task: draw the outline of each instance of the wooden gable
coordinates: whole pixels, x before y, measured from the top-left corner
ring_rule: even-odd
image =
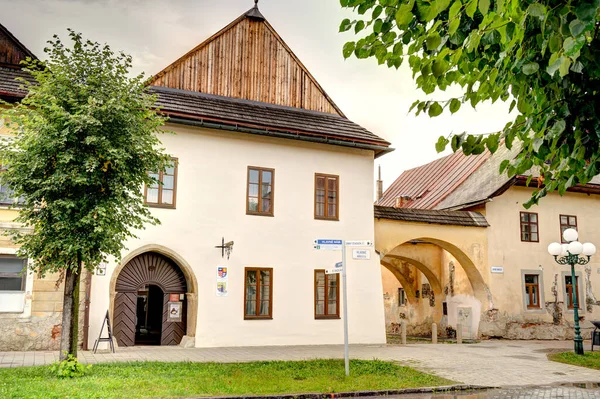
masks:
[[[340,115],[344,115],[255,6],[223,29],[167,67],[153,78],[152,85],[262,102]]]
[[[0,24],[0,66],[20,68],[20,62],[26,59],[27,57],[36,58],[32,53],[7,30],[4,26]]]

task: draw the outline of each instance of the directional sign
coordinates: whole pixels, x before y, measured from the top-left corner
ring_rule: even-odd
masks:
[[[369,260],[370,258],[370,249],[353,249],[352,251],[352,255],[353,259],[358,260]]]
[[[342,262],[339,262],[335,264],[335,268],[330,269],[326,269],[325,272],[327,274],[334,274],[341,273],[343,270],[343,266]]]
[[[317,250],[331,250],[338,251],[342,249],[342,240],[330,239],[316,239],[313,243],[313,248]]]
[[[342,245],[342,240],[332,239],[317,239],[313,241],[315,245]]]
[[[356,247],[365,246],[369,247],[373,246],[373,242],[369,240],[349,240],[345,242],[345,243],[347,247]]]

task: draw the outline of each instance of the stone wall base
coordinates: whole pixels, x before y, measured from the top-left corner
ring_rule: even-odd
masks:
[[[60,341],[62,318],[62,312],[57,312],[44,316],[33,316],[26,318],[0,318],[0,351],[22,351],[45,350],[58,350],[60,345]]]

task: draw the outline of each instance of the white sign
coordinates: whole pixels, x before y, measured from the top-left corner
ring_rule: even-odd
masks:
[[[351,247],[367,246],[369,247],[373,246],[373,242],[369,240],[349,240],[345,242],[346,246]]]
[[[313,248],[317,250],[322,250],[339,251],[343,248],[342,247],[341,245],[314,245]]]
[[[330,269],[326,269],[325,272],[327,274],[334,274],[341,273],[343,270],[343,266],[342,262],[339,262],[335,264],[335,268]]]
[[[353,249],[352,251],[352,255],[353,259],[358,260],[369,260],[370,258],[370,250],[368,249]]]
[[[491,272],[494,273],[504,273],[504,271],[503,267],[499,266],[492,266],[491,268]]]

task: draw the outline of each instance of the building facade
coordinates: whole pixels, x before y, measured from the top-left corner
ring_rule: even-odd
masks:
[[[324,273],[342,259],[339,251],[315,250],[314,239],[374,240],[372,205],[374,158],[390,151],[389,143],[347,119],[255,6],[155,76],[149,89],[157,95],[159,111],[169,117],[165,132],[160,139],[173,160],[172,166],[159,174],[151,172],[161,184],[143,188],[147,204],[162,224],[135,232],[139,238],[127,242],[121,258],[101,264],[83,285],[82,341],[91,347],[99,336],[108,311],[117,345],[178,345],[202,347],[268,345],[330,344],[343,342],[342,303],[340,275]],[[371,248],[371,259],[353,260],[350,252],[347,265],[350,343],[385,343],[385,334],[379,262]],[[42,297],[51,297],[53,316],[60,324],[62,286],[52,286],[49,294],[37,295],[32,275],[18,295],[22,295],[23,311],[14,317],[34,322],[27,308],[35,309]],[[60,331],[38,323],[38,334],[47,341],[35,349],[56,349]]]
[[[588,321],[600,319],[600,303],[597,298],[600,281],[600,258],[593,256],[589,264],[577,267],[577,281],[573,288],[569,266],[559,266],[546,250],[550,242],[561,242],[562,231],[569,227],[577,229],[582,242],[600,243],[597,209],[599,204],[600,182],[595,179],[587,185],[571,187],[563,197],[552,192],[528,210],[523,207],[538,185],[536,177],[528,187],[526,175],[510,179],[497,173],[501,161],[514,157],[516,149],[510,151],[504,148],[493,155],[487,153],[477,156],[466,157],[460,152],[403,173],[386,191],[376,205],[376,246],[381,253],[387,328],[391,333],[403,319],[407,321],[410,332],[417,335],[430,335],[432,322],[439,323],[441,333],[453,335],[459,323],[465,337],[500,337],[514,339],[567,339],[573,336],[573,296],[577,294],[584,333],[588,338],[593,325]]]

